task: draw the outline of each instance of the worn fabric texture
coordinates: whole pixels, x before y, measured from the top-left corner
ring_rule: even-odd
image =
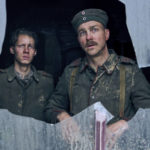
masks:
[[[32,66],[33,74],[31,78],[27,83],[23,83],[22,81],[18,79],[16,74],[14,70],[14,66],[13,65],[8,68],[4,70],[0,70],[0,108],[3,109],[8,109],[9,111],[18,115],[20,115],[32,117],[36,119],[42,120],[44,121],[45,119],[43,111],[48,99],[49,99],[51,95],[54,88],[53,79],[51,75],[46,73],[42,71],[37,71],[34,66]]]
[[[103,10],[99,9],[86,9],[84,10],[83,10],[76,14],[72,20],[72,22],[71,22],[75,30],[77,31],[77,30],[80,25],[89,21],[96,21],[101,23],[106,29],[108,21],[108,17],[107,13]]]
[[[115,116],[110,123],[112,123],[118,120],[123,119],[128,120],[133,117],[133,116],[140,107],[145,108],[150,106],[150,86],[143,74],[134,61],[128,58],[119,56],[112,50],[109,50],[110,55],[106,62],[102,66],[98,68],[97,72],[93,72],[95,71],[88,65],[86,58],[76,60],[76,61],[66,67],[65,71],[60,79],[58,84],[54,93],[49,101],[49,103],[46,108],[46,117],[48,122],[53,122],[57,121],[56,117],[61,111],[66,111],[70,114],[74,115],[80,112],[87,107],[96,102],[100,101],[104,106],[111,114]],[[119,69],[120,64],[124,65],[126,70],[125,73],[125,96],[124,115],[121,119],[119,115],[120,95],[120,67]],[[76,74],[72,89],[72,95],[69,99],[69,88],[71,72],[78,66],[78,70]]]

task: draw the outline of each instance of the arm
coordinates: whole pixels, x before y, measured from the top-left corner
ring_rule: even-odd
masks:
[[[48,103],[45,109],[45,111],[46,121],[50,123],[57,123],[55,122],[60,121],[64,119],[65,119],[64,114],[67,114],[67,111],[69,115],[69,106],[68,89],[69,76],[69,72],[68,68],[66,68],[63,74],[60,78],[55,90],[51,97],[48,101]],[[61,114],[62,112],[62,116]]]
[[[106,146],[108,150],[111,150],[115,144],[117,140],[124,132],[124,131],[128,129],[128,123],[124,120],[120,120],[112,124],[107,126],[106,135]]]
[[[130,82],[126,82],[129,83],[125,86],[129,86],[130,87],[128,84],[131,84],[131,88],[130,93],[130,97],[129,97],[131,101],[132,105],[134,105],[134,108],[131,107],[130,104],[128,107],[127,114],[129,114],[129,116],[125,116],[125,118],[115,117],[108,123],[111,124],[115,122],[120,122],[118,121],[122,119],[126,120],[130,120],[133,115],[134,111],[137,110],[139,108],[149,108],[150,106],[150,86],[141,70],[136,66],[138,65],[135,65],[131,66],[127,72],[131,73],[127,76],[131,78]],[[130,112],[131,110],[131,114],[130,116]],[[133,109],[133,113],[132,110],[132,108]],[[135,107],[135,110],[134,109]]]
[[[132,89],[131,98],[134,105],[136,109],[141,108],[150,108],[150,86],[144,75],[140,69],[136,68],[135,69],[132,80]]]
[[[57,117],[58,121],[62,121],[71,117],[67,112],[61,112],[61,113],[57,115]]]
[[[126,129],[127,125],[127,121],[123,120],[120,120],[112,124],[107,126],[107,128],[110,132],[115,133],[116,133],[122,130],[122,129]]]

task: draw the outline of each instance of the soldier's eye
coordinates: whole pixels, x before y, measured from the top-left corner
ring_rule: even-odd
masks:
[[[79,37],[81,37],[85,35],[86,35],[86,31],[80,31],[79,33]]]
[[[99,29],[95,27],[94,27],[90,30],[94,33],[97,32]]]
[[[32,45],[28,45],[22,44],[18,45],[20,44],[16,45],[17,48],[23,50],[26,48],[32,50],[34,50],[36,48]]]
[[[30,49],[34,49],[34,46],[30,45],[28,45],[29,50]]]
[[[21,49],[25,48],[25,45],[23,44],[19,44],[21,45],[15,45],[20,49]]]

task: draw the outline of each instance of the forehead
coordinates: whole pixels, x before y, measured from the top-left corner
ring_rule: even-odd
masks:
[[[17,43],[20,42],[27,42],[34,43],[34,39],[30,36],[25,34],[20,34],[18,37]]]
[[[103,27],[103,26],[100,22],[94,21],[89,21],[85,23],[83,23],[78,27],[78,31],[83,29],[87,29],[94,26]]]

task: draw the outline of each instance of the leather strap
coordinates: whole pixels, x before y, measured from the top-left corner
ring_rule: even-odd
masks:
[[[120,65],[120,98],[119,111],[119,115],[121,118],[124,117],[124,112],[125,98],[125,85],[126,87],[125,82],[125,67],[124,65]],[[78,70],[78,67],[77,67],[75,68],[74,68],[71,74],[70,80],[69,91],[70,105],[70,110],[72,110],[72,90],[75,79],[76,74]]]
[[[119,114],[121,118],[124,117],[124,112],[125,98],[125,85],[126,87],[125,82],[125,66],[124,65],[120,65],[120,101],[119,110]]]

